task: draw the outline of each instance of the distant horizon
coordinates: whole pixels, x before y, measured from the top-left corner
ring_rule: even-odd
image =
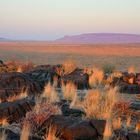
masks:
[[[0,36],[0,39],[5,39],[11,41],[48,41],[49,42],[58,40],[62,38],[67,37],[78,36],[83,35],[96,34],[109,34],[116,35],[114,34],[119,35],[136,35],[140,36],[140,34],[128,33],[116,33],[118,32],[114,33],[101,33],[95,32],[97,33],[89,33],[91,32],[87,33],[74,34],[61,36],[57,38],[51,40],[47,39],[21,39],[11,38]]]
[[[42,1],[36,0],[23,0],[25,1],[17,0],[0,0],[0,36],[6,38],[10,38],[18,40],[53,40],[57,39],[66,35],[75,35],[83,33],[114,33],[119,32],[117,33],[136,34],[140,34],[140,0],[92,0],[40,0]]]

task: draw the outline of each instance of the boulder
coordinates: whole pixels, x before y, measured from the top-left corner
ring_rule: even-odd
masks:
[[[102,138],[103,134],[103,128],[99,130],[96,129],[98,129],[96,125],[94,121],[92,122],[95,124],[93,128],[93,126],[90,121],[87,121],[83,120],[73,117],[68,117],[60,115],[55,115],[57,116],[51,116],[49,120],[46,121],[49,122],[49,126],[51,126],[51,130],[55,130],[54,133],[55,136],[60,139],[67,140],[97,140],[98,138]],[[100,122],[102,123],[97,123],[100,124],[104,124],[104,122]],[[103,127],[105,126],[103,125],[102,125]]]
[[[122,80],[125,82],[129,84],[134,84],[135,82],[135,77],[136,79],[135,74],[131,73],[132,74],[127,74],[123,75]]]
[[[4,73],[0,74],[0,99],[5,99],[5,100],[9,97],[15,96],[26,91],[27,89],[27,93],[31,94],[35,94],[40,92],[41,88],[39,84],[32,79],[27,75],[23,73],[13,72],[9,73]]]
[[[137,73],[136,75],[136,79],[135,83],[140,86],[140,73]]]
[[[80,118],[84,115],[86,114],[81,110],[79,109],[71,109],[69,105],[68,104],[64,104],[61,106],[61,110],[64,116],[67,116],[80,117]]]
[[[0,128],[0,132],[1,134],[6,136],[6,139],[4,140],[20,140],[20,134],[15,133],[11,130],[3,128]],[[33,136],[29,136],[29,140],[44,140],[41,138]]]
[[[69,74],[61,76],[61,81],[63,81],[65,85],[67,82],[71,82],[74,83],[77,87],[79,89],[88,89],[89,87],[88,81],[89,77],[88,74],[82,72],[84,71],[81,69],[76,69],[76,70]]]
[[[23,117],[25,117],[25,116],[28,111],[31,111],[35,104],[33,101],[26,99],[20,99],[22,100],[18,100],[13,102],[9,102],[1,103],[0,106],[0,120],[4,120],[5,119],[10,123],[14,122]]]
[[[105,130],[106,122],[105,120],[94,120],[96,119],[92,120],[91,119],[90,124],[93,125],[91,126],[95,128],[98,134],[98,135],[103,136],[104,130]]]

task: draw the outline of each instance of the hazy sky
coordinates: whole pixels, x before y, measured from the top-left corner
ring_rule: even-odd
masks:
[[[50,40],[58,38],[64,35],[71,35],[83,33],[88,33],[112,32],[129,33],[140,34],[140,0],[0,0],[0,37],[5,37],[15,39],[40,39],[42,40],[46,39]]]

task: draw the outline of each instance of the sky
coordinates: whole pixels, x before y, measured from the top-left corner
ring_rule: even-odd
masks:
[[[75,35],[85,33],[121,33],[140,34],[140,0],[0,0],[0,37],[23,40],[53,40],[61,37],[65,35]]]

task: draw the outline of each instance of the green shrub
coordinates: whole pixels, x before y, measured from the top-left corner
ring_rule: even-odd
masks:
[[[102,68],[105,74],[108,73],[109,74],[113,72],[116,68],[115,65],[111,64],[104,64]]]

